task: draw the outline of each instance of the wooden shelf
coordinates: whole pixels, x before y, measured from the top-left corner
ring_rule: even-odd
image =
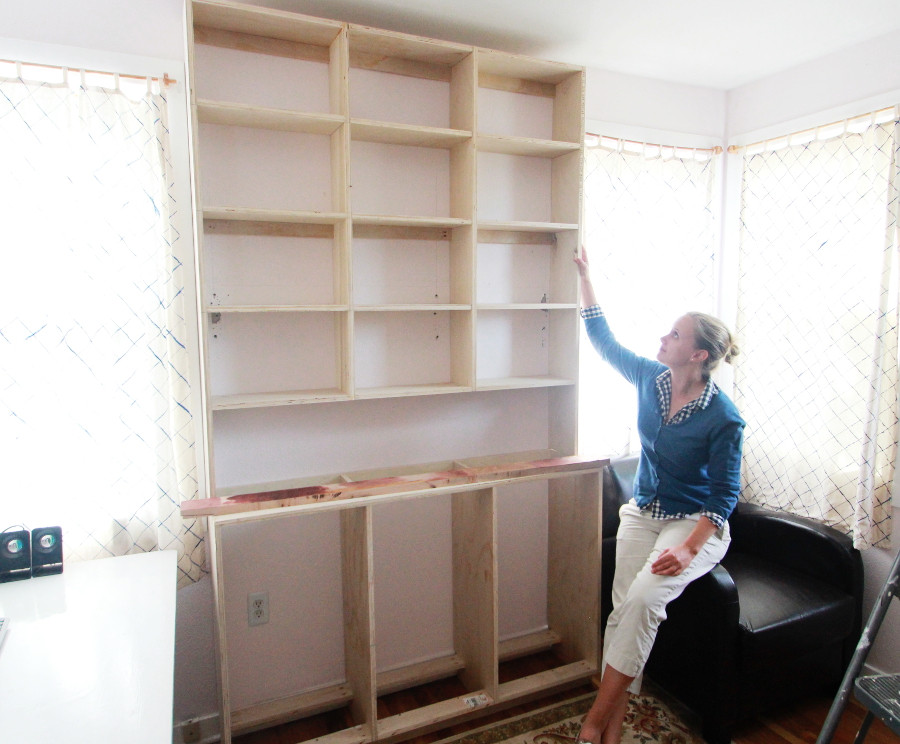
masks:
[[[443,217],[427,217],[388,215],[354,214],[352,218],[354,224],[373,226],[416,227],[451,228],[464,226],[472,224],[471,219]]]
[[[312,114],[287,110],[253,106],[246,104],[228,103],[200,100],[197,104],[199,122],[204,123],[305,133],[323,135],[333,135],[344,123],[344,117],[331,114]]]
[[[340,23],[282,11],[266,9],[215,0],[194,0],[192,4],[195,43],[205,43],[197,40],[198,32],[208,29],[262,38],[264,42],[257,42],[263,51],[272,52],[278,50],[277,44],[274,51],[271,42],[279,40],[320,47],[329,47],[340,34],[344,25]]]
[[[571,386],[576,385],[576,380],[546,376],[528,376],[518,377],[497,378],[489,379],[479,379],[476,384],[476,390],[508,390],[528,388]]]
[[[484,134],[479,134],[477,138],[477,146],[479,151],[512,155],[518,155],[534,157],[555,158],[581,149],[581,143],[563,142],[520,137]]]
[[[538,233],[554,234],[566,232],[579,232],[580,226],[576,223],[529,222],[521,221],[486,221],[480,220],[478,223],[479,230],[506,232],[515,232]]]
[[[472,138],[472,132],[458,130],[380,122],[360,119],[351,119],[351,137],[355,140],[385,144],[405,145],[409,146],[450,149]]]
[[[471,47],[415,36],[350,24],[348,28],[349,34],[349,66],[388,73],[435,80],[450,81],[453,69],[473,53]]]
[[[350,400],[351,396],[337,389],[328,389],[326,390],[315,390],[265,393],[249,393],[237,395],[228,395],[214,396],[211,401],[213,409],[218,411],[270,407],[289,406],[303,404],[333,402]]]
[[[348,218],[348,214],[311,211],[296,211],[253,208],[215,207],[203,207],[203,220],[242,221],[253,222],[334,225],[338,224]]]
[[[205,307],[204,312],[208,315],[227,313],[289,313],[293,312],[308,313],[314,313],[319,312],[326,313],[347,312],[350,308],[346,305],[244,305],[218,306],[214,305]]]
[[[471,305],[449,304],[392,304],[388,305],[357,305],[353,309],[358,312],[434,312],[443,311],[458,312],[472,310]]]
[[[488,304],[483,304],[479,303],[476,307],[479,311],[508,311],[531,310],[553,311],[560,310],[571,310],[578,309],[578,305],[573,303],[516,303],[502,304],[498,303]]]
[[[355,394],[358,399],[395,398],[417,396],[437,395],[470,392],[474,389],[470,386],[463,385],[447,382],[449,383],[440,383],[417,385],[390,386],[366,388],[357,388]]]

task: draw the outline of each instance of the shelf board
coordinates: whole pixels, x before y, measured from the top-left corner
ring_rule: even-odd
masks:
[[[449,228],[471,225],[472,221],[467,219],[446,217],[421,217],[411,216],[354,214],[352,220],[354,224],[405,227],[426,227]]]
[[[581,143],[576,143],[520,137],[489,134],[478,134],[476,142],[478,151],[483,152],[536,157],[553,158],[581,150]]]
[[[291,12],[261,8],[252,8],[228,2],[219,2],[215,0],[195,0],[192,4],[193,22],[195,27],[202,27],[259,37],[327,48],[339,35],[342,29],[342,23],[297,14]]]
[[[472,47],[396,32],[349,24],[349,66],[381,72],[448,82],[452,77],[452,68],[474,53]]]
[[[472,131],[440,128],[383,122],[361,119],[351,119],[351,138],[360,141],[388,144],[449,149],[472,138]]]
[[[472,304],[432,304],[425,303],[421,304],[396,304],[374,305],[358,305],[354,306],[354,310],[358,312],[407,312],[468,311],[472,309]]]
[[[319,212],[263,209],[259,208],[225,207],[204,207],[203,212],[203,220],[225,220],[255,222],[288,223],[335,225],[347,219],[348,215],[344,213]]]
[[[472,387],[449,382],[447,383],[439,383],[415,385],[390,386],[371,388],[357,388],[355,397],[359,399],[368,399],[402,397],[447,394],[473,391]]]
[[[212,396],[212,410],[231,410],[282,406],[351,400],[350,395],[338,389],[327,389],[307,390],[266,393],[254,393]]]
[[[337,131],[345,120],[343,116],[332,114],[314,114],[282,109],[261,107],[244,104],[227,103],[205,100],[197,102],[197,110],[199,121],[203,123],[304,133],[320,135],[330,135]]]
[[[532,58],[510,53],[486,49],[478,49],[479,86],[492,88],[496,78],[504,78],[514,81],[521,81],[553,86],[583,71],[582,67],[568,64]],[[483,80],[487,75],[489,80]]]
[[[574,310],[578,308],[578,305],[574,303],[487,303],[475,305],[477,310],[492,311],[543,310],[543,311],[558,310]]]
[[[480,220],[478,223],[478,230],[513,232],[529,232],[553,234],[563,232],[575,231],[579,229],[578,223],[529,222],[521,221],[508,221]]]
[[[480,391],[547,387],[566,386],[576,385],[574,379],[545,376],[523,376],[515,377],[481,379],[476,382],[476,390]]]
[[[329,313],[340,312],[346,312],[350,309],[348,305],[240,305],[216,306],[204,307],[205,314],[238,313],[254,313],[319,312]]]

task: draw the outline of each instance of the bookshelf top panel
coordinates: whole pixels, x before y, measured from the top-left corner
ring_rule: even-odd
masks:
[[[251,7],[222,0],[194,0],[192,7],[194,26],[267,38],[325,47],[329,46],[341,34],[343,23],[301,15],[295,13],[264,8]]]

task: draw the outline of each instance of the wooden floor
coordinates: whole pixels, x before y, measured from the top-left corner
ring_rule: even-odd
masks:
[[[773,711],[735,731],[734,744],[814,744],[830,708],[831,698],[823,696],[782,710]],[[252,733],[234,737],[233,744],[294,744],[349,727],[346,710],[342,710]],[[467,693],[457,679],[453,678],[379,698],[379,717],[391,715]],[[484,725],[539,708],[579,692],[593,692],[594,686],[588,684],[522,704],[477,719],[406,740],[406,744],[430,744]],[[852,744],[866,711],[852,699],[833,739],[833,744]],[[500,671],[502,681],[545,669],[546,659],[531,658],[503,665]],[[875,720],[865,740],[865,744],[898,744],[900,740],[884,723]]]

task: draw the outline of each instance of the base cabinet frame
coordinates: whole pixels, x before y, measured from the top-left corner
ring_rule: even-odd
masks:
[[[204,518],[211,550],[219,665],[222,742],[229,744],[232,736],[349,705],[353,726],[315,740],[352,743],[396,741],[477,716],[512,703],[585,682],[600,670],[599,621],[601,470],[607,461],[569,456],[524,461],[509,457],[482,459],[476,466],[456,462],[451,470],[428,470],[391,476],[389,471],[367,480],[351,474],[316,487],[307,485],[265,493],[243,494],[184,503],[183,516]],[[224,606],[228,583],[222,555],[229,525],[317,514],[339,510],[340,526],[345,682],[234,711],[229,692],[229,634]],[[453,624],[453,654],[384,673],[376,673],[374,552],[372,510],[381,504],[449,496],[451,501]],[[498,635],[497,489],[529,481],[547,481],[547,629],[501,642]],[[455,675],[462,681],[468,693],[397,715],[378,717],[378,696]],[[561,661],[557,667],[500,684],[498,671],[501,661],[552,648]]]

